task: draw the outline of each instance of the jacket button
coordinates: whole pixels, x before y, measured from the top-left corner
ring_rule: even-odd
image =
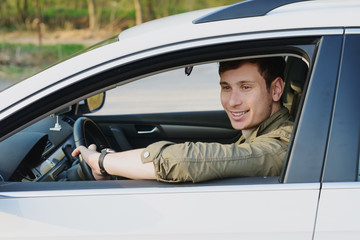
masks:
[[[147,158],[151,155],[150,154],[147,150],[146,152],[144,152],[143,156],[145,157],[143,158]]]

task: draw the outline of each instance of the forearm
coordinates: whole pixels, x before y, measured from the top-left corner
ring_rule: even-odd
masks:
[[[132,179],[156,179],[154,169],[153,163],[151,162],[146,163],[142,163],[140,155],[143,149],[137,149],[123,152],[113,153],[107,154],[104,160],[103,164],[106,171],[111,175],[120,176]]]
[[[103,165],[105,170],[111,175],[124,177],[132,179],[156,179],[155,174],[154,167],[152,161],[146,163],[142,163],[140,155],[143,149],[137,149],[124,152],[112,153],[108,153],[105,157],[103,161]],[[75,149],[72,154],[74,157],[81,153],[84,160],[91,168],[93,172],[95,179],[100,180],[105,180],[106,178],[100,173],[99,160],[100,153],[96,151],[96,146],[92,144],[88,148],[81,146]]]

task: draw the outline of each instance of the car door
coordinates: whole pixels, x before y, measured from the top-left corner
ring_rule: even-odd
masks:
[[[3,238],[10,237],[56,238],[75,237],[93,239],[103,238],[112,239],[124,238],[133,239],[165,238],[180,239],[216,239],[220,238],[237,239],[241,238],[250,239],[276,238],[281,239],[312,239],[320,187],[320,178],[326,146],[337,74],[342,38],[336,35],[338,31],[324,31],[328,36],[321,37],[321,31],[317,30],[309,37],[298,37],[298,33],[282,33],[290,37],[270,39],[264,36],[256,41],[233,42],[232,37],[227,44],[216,44],[205,47],[194,47],[190,49],[181,49],[169,54],[150,56],[146,61],[142,59],[115,70],[123,74],[117,82],[132,80],[150,73],[137,66],[146,66],[153,62],[166,65],[166,69],[196,63],[226,59],[242,56],[251,56],[285,54],[306,57],[310,67],[308,82],[305,86],[299,112],[296,116],[296,128],[290,147],[282,177],[255,177],[218,180],[196,184],[172,184],[150,181],[127,180],[92,182],[45,182],[13,183],[6,182],[0,184],[0,230]],[[122,127],[125,123],[120,121],[121,117],[117,116],[111,121],[112,117],[101,120],[99,115],[99,121],[111,130],[111,126]],[[86,85],[84,80],[74,87],[82,86],[81,91],[95,91]],[[151,115],[141,115],[147,120],[142,122],[155,123]],[[86,82],[94,83],[98,79],[102,79],[103,75],[98,75]],[[161,124],[171,125],[171,121],[164,119]],[[130,115],[128,122],[136,119],[137,115]],[[324,87],[322,80],[325,75],[328,82]],[[190,124],[196,124],[196,118],[190,120]],[[179,125],[186,125],[186,121],[179,121]],[[174,59],[170,66],[167,59]],[[314,118],[315,113],[321,113],[319,117]],[[17,226],[24,226],[20,232]],[[102,90],[109,86],[102,85]],[[312,141],[316,135],[317,142]]]
[[[339,239],[339,237],[346,239],[359,239],[360,235],[360,227],[358,223],[358,217],[360,213],[360,209],[358,206],[360,200],[359,167],[359,130],[360,116],[359,107],[360,71],[358,66],[360,61],[360,29],[347,29],[344,39],[344,49],[340,69],[334,110],[327,152],[326,162],[322,179],[322,186],[316,225],[316,230],[314,239]]]

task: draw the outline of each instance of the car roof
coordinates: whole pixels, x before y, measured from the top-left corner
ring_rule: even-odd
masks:
[[[337,28],[341,31],[342,27],[356,27],[360,26],[360,19],[358,15],[360,8],[360,1],[356,0],[349,0],[345,1],[337,0],[319,0],[317,1],[309,1],[287,4],[271,10],[263,16],[249,17],[240,17],[235,19],[223,20],[200,23],[194,23],[194,21],[224,8],[214,8],[196,11],[168,17],[156,20],[139,25],[124,31],[118,35],[119,41],[85,53],[56,65],[46,70],[3,91],[0,96],[0,113],[8,107],[15,104],[22,98],[26,98],[31,96],[35,93],[55,85],[56,83],[61,82],[62,87],[73,83],[63,81],[76,73],[86,70],[122,57],[152,49],[156,49],[165,46],[171,46],[177,43],[185,43],[197,41],[203,39],[211,39],[215,37],[238,35],[243,35],[246,40],[246,34],[251,34],[269,32],[280,32],[284,30],[325,29]],[[51,93],[51,88],[46,91]]]
[[[145,40],[139,36],[148,35],[150,30],[152,32],[151,37],[162,45],[175,41],[172,39],[182,39],[184,40],[224,34],[239,33],[250,33],[266,31],[292,29],[326,28],[337,27],[355,27],[360,26],[360,19],[358,15],[360,7],[360,0],[319,0],[315,1],[306,1],[283,5],[270,11],[263,16],[247,17],[242,17],[224,20],[214,20],[196,24],[197,19],[200,19],[212,13],[220,11],[225,8],[217,8],[171,16],[143,24],[126,30],[119,35],[119,39],[124,41],[128,39],[144,41]],[[234,8],[241,5],[235,4]],[[146,38],[146,43],[151,39]]]

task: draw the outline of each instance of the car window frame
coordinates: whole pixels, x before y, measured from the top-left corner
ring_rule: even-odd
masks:
[[[339,66],[339,72],[337,84],[336,95],[334,100],[333,117],[329,134],[329,142],[327,150],[327,155],[322,178],[322,182],[354,182],[359,180],[359,152],[360,140],[359,136],[360,126],[360,112],[356,110],[356,105],[360,100],[360,96],[357,91],[360,87],[360,81],[356,81],[355,76],[360,76],[360,68],[355,66],[354,63],[360,63],[360,29],[350,29],[350,31],[345,33],[343,41],[343,50],[341,58],[341,66]]]
[[[342,49],[342,45],[343,39],[342,35],[334,35],[330,36],[323,36],[318,44],[317,51],[313,63],[310,68],[306,90],[306,94],[302,97],[301,106],[301,112],[295,122],[295,129],[296,133],[291,141],[291,149],[288,153],[281,178],[281,181],[287,183],[303,183],[320,182],[325,159],[330,125],[335,94],[339,66]],[[309,139],[317,139],[317,141],[309,141]],[[326,78],[326,84],[323,83]]]
[[[281,55],[290,54],[301,56],[307,59],[312,67],[315,57],[316,47],[320,40],[320,36],[311,36],[309,37],[294,37],[279,39],[266,39],[247,41],[232,42],[201,47],[185,49],[160,55],[157,55],[121,66],[84,79],[72,85],[45,97],[37,101],[34,105],[40,105],[39,102],[45,101],[50,103],[49,105],[40,107],[35,114],[41,115],[41,112],[48,112],[50,108],[54,108],[54,105],[61,105],[79,100],[79,98],[102,91],[120,83],[124,81],[132,81],[151,72],[161,71],[165,69],[181,66],[219,60],[237,58],[240,56],[255,56],[271,54],[277,54]],[[30,114],[31,109],[25,109],[24,114]],[[282,181],[276,177],[278,183],[285,183],[288,181]],[[265,179],[264,182],[273,183],[273,180],[270,181]],[[59,96],[68,96],[60,100]],[[250,184],[251,180],[242,180]],[[296,182],[302,182],[301,177]],[[155,62],[159,64],[148,64]]]

